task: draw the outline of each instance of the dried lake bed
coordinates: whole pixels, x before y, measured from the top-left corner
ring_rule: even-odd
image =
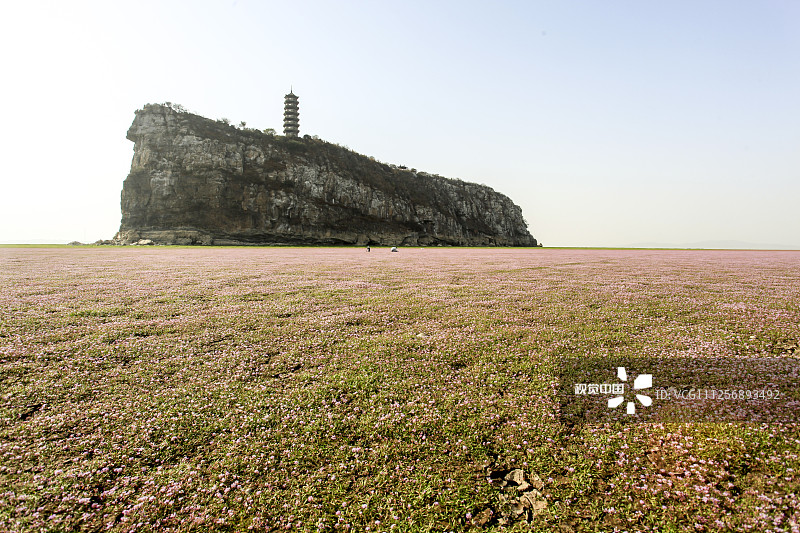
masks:
[[[76,247],[72,248],[0,248],[0,531],[460,531],[468,528],[521,531],[800,531],[800,442],[797,362],[800,352],[800,252],[756,251],[528,249],[430,249],[293,248]],[[574,386],[564,368],[575,359],[591,362],[588,384],[619,382],[617,361],[722,361],[710,375],[692,371],[692,388],[671,387],[661,404],[646,406],[632,397],[637,414],[610,411],[602,394],[578,398],[591,406],[564,401]],[[728,391],[728,396],[689,414],[692,390]],[[645,418],[672,398],[670,419]],[[781,402],[757,394],[761,390],[779,391]],[[616,415],[611,421],[590,417],[595,410]]]

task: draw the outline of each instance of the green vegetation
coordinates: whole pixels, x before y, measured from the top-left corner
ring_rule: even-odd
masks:
[[[785,531],[800,514],[800,436],[797,423],[750,423],[566,424],[559,418],[557,390],[561,357],[580,355],[601,362],[607,356],[746,356],[755,363],[766,357],[797,357],[800,316],[800,253],[491,249],[404,249],[397,255],[384,250],[305,248],[58,247],[1,249],[0,261],[0,531],[235,531],[288,529],[298,531],[460,531],[474,526],[496,531]],[[513,467],[542,479],[547,508],[528,523],[516,519],[501,527],[502,499],[515,489],[498,487],[490,477]],[[721,385],[738,386],[742,376],[731,373]]]

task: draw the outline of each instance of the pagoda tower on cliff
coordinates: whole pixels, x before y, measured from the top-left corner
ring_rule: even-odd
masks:
[[[284,122],[284,135],[288,137],[299,137],[299,114],[298,97],[290,90],[289,94],[285,95]]]

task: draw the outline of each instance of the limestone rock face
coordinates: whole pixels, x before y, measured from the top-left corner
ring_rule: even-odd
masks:
[[[387,165],[339,146],[315,139],[292,139],[239,128],[160,105],[148,105],[138,111],[126,137],[135,143],[131,171],[124,183],[121,197],[122,223],[114,241],[127,245],[146,239],[158,244],[301,244],[535,246],[537,242],[528,231],[520,208],[505,196],[488,187]]]

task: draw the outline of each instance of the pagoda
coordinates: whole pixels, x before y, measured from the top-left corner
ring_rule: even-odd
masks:
[[[299,137],[299,114],[298,97],[290,90],[289,94],[285,95],[284,120],[284,135],[288,137]]]

